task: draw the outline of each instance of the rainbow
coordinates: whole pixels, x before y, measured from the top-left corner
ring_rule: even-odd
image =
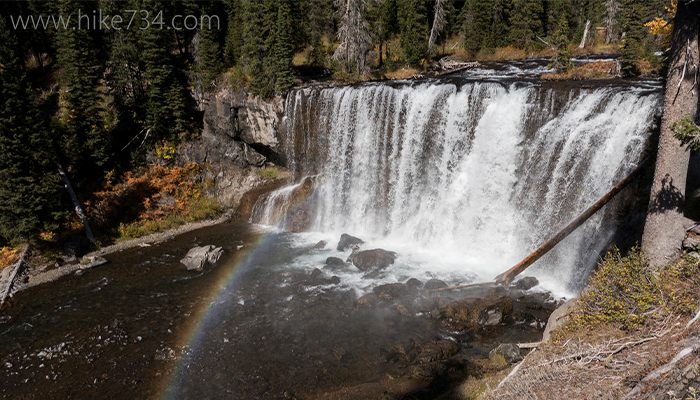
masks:
[[[227,304],[227,296],[231,293],[234,286],[238,283],[244,272],[251,268],[258,256],[269,251],[276,237],[270,232],[266,232],[251,243],[243,254],[237,254],[234,258],[234,265],[227,268],[216,281],[208,297],[194,312],[195,317],[189,326],[185,328],[184,332],[177,341],[177,349],[187,349],[188,352],[197,351],[206,330],[213,323],[217,321],[218,309],[221,305]],[[173,372],[164,379],[158,391],[160,399],[175,399],[179,397],[182,381],[189,366],[187,362],[188,357],[183,354],[178,360],[178,364]],[[312,190],[303,193],[303,199],[292,203],[285,211],[276,225],[281,227],[293,215],[296,210],[303,206],[316,190],[315,186]]]

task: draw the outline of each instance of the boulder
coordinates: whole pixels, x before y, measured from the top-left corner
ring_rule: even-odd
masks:
[[[223,252],[223,248],[210,245],[207,246],[195,247],[189,250],[187,254],[180,262],[186,266],[188,270],[200,271],[205,267],[209,265],[214,265],[218,260]]]
[[[538,285],[539,281],[534,277],[531,277],[527,276],[529,277],[524,277],[516,281],[512,286],[513,288],[521,290],[528,290]]]
[[[322,240],[321,239],[314,247],[314,249],[324,249],[326,247],[327,243],[326,241]]]
[[[378,286],[373,289],[373,292],[379,296],[379,298],[387,300],[394,300],[399,299],[408,295],[409,293],[409,289],[406,285],[399,283],[392,283]]]
[[[423,285],[423,289],[426,290],[431,290],[443,288],[448,287],[448,286],[444,281],[437,279],[430,279]]]
[[[700,240],[698,240],[692,237],[688,236],[683,240],[682,245],[683,249],[688,250],[692,250],[697,248],[700,244]]]
[[[523,358],[520,352],[520,349],[517,344],[511,343],[504,343],[491,350],[489,354],[489,358],[491,359],[498,355],[502,355],[509,364],[513,364],[518,362],[522,360]]]
[[[328,257],[325,262],[324,270],[325,269],[342,269],[348,266],[346,262],[341,259],[337,257]]]
[[[513,300],[507,296],[488,296],[480,298],[467,298],[454,301],[441,308],[441,316],[455,322],[465,325],[479,325],[484,326],[497,325],[503,322],[505,316],[510,315],[513,309]]]
[[[388,251],[383,249],[374,249],[370,250],[355,252],[349,260],[359,269],[362,271],[372,271],[385,268],[394,263],[397,256],[395,252]]]
[[[364,243],[364,241],[356,237],[343,233],[341,237],[337,246],[337,251],[345,251],[351,248],[356,245],[360,245]]]

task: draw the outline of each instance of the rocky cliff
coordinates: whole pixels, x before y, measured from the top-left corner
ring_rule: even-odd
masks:
[[[267,185],[274,185],[281,180],[286,181],[288,174],[276,174],[272,176],[258,173],[261,169],[275,165],[284,166],[285,162],[282,154],[278,129],[284,110],[282,98],[276,98],[268,102],[242,91],[234,91],[227,87],[223,87],[216,91],[203,93],[197,96],[198,106],[203,113],[204,128],[199,138],[183,141],[178,148],[176,160],[177,165],[192,162],[207,166],[202,179],[210,183],[210,194],[217,197],[220,204],[226,208],[237,208],[240,204],[244,194]]]

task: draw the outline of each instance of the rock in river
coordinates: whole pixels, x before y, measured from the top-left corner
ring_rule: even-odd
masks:
[[[195,247],[189,250],[187,254],[180,262],[186,266],[188,270],[192,270],[201,271],[206,265],[214,265],[218,260],[223,252],[223,248],[210,245],[207,246]]]
[[[374,249],[372,250],[361,251],[353,254],[349,259],[356,267],[362,271],[367,271],[383,269],[394,263],[397,256],[395,252],[388,251],[383,249]]]
[[[343,233],[337,246],[337,251],[345,251],[356,245],[359,245],[365,243],[362,239]]]

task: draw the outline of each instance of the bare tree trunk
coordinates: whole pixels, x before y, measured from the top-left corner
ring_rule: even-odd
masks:
[[[434,19],[432,27],[430,34],[428,46],[428,53],[432,52],[434,48],[438,38],[441,33],[445,22],[444,17],[444,4],[446,0],[436,0],[434,8]]]
[[[57,167],[60,175],[64,183],[64,185],[70,196],[74,204],[76,212],[85,228],[86,234],[88,238],[92,243],[96,244],[96,240],[90,228],[86,215],[83,210],[73,190],[69,180],[65,171],[60,163],[57,163]]]
[[[582,39],[580,45],[578,46],[581,50],[582,49],[586,46],[585,45],[589,31],[590,25],[590,20],[587,20],[584,31]]]
[[[698,108],[698,87],[696,83],[700,59],[698,45],[698,37],[700,33],[700,1],[680,0],[678,4],[674,25],[671,56],[664,101],[664,112],[661,123],[661,130],[657,158],[648,211],[642,241],[642,245],[653,266],[661,266],[676,257],[685,233],[684,224],[683,207],[685,196],[689,153],[673,135],[672,124],[687,114],[696,115]]]
[[[612,41],[614,41],[616,16],[619,10],[619,0],[606,0],[606,12],[604,24],[605,26],[605,43],[608,44]]]

